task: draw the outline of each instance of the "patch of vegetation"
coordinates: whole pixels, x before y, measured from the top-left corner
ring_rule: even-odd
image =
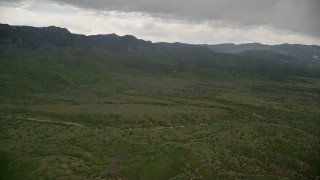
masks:
[[[316,66],[289,64],[279,64],[274,61],[240,57],[235,55],[191,52],[158,54],[138,53],[129,54],[110,52],[92,48],[37,48],[8,50],[0,54],[0,173],[2,179],[65,179],[218,179],[273,179],[282,178],[317,179],[320,175],[320,127],[320,69]],[[76,123],[84,126],[71,125],[66,123]]]

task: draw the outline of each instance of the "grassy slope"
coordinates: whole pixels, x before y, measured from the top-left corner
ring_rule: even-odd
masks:
[[[267,179],[281,177],[314,179],[320,175],[320,156],[319,152],[320,128],[320,79],[318,67],[308,68],[291,64],[282,64],[221,54],[204,54],[192,53],[157,55],[136,54],[126,55],[95,50],[58,48],[52,49],[17,50],[0,53],[0,87],[1,109],[0,126],[1,178],[33,179],[41,177],[50,179],[68,177],[72,179],[104,178],[147,179],[181,179],[200,178],[204,179],[221,178],[263,178]],[[16,117],[31,117],[81,123],[86,128],[52,123],[28,121]]]

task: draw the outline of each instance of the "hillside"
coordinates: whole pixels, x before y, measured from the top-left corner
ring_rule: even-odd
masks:
[[[270,49],[262,49],[267,45],[253,45],[248,48],[224,51],[208,46],[177,43],[154,43],[131,36],[119,36],[115,34],[88,36],[70,33],[67,29],[55,27],[38,28],[25,26],[12,26],[1,24],[0,30],[0,179],[277,179],[281,178],[314,179],[319,178],[320,166],[320,66],[315,57],[318,52],[319,46],[289,45],[268,46]]]
[[[320,56],[320,46],[312,45],[312,46],[297,44],[290,44],[270,45],[266,45],[258,43],[250,43],[246,44],[241,44],[237,45],[233,44],[225,44],[209,45],[205,45],[205,47],[207,47],[215,52],[222,53],[233,53],[231,54],[243,53],[247,51],[267,51],[268,54],[272,53],[278,56],[285,56],[290,57],[294,59],[299,59],[306,62],[319,64]],[[259,54],[258,52],[257,57],[262,57],[260,52]],[[251,52],[251,56],[253,55]]]
[[[93,48],[98,48],[103,50],[110,51],[126,53],[130,53],[149,52],[154,53],[158,52],[162,53],[169,52],[173,50],[180,51],[187,51],[192,50],[204,52],[206,51],[209,52],[210,50],[205,47],[192,45],[188,44],[178,43],[153,43],[139,39],[131,35],[119,36],[115,34],[100,35],[96,35],[88,36],[70,33],[67,29],[53,26],[39,28],[27,26],[12,26],[5,24],[0,24],[0,49],[24,48],[28,48],[73,47],[90,49]]]

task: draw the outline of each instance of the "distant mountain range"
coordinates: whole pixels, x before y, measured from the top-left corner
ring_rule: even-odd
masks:
[[[38,48],[61,47],[67,47],[96,48],[102,49],[108,51],[127,53],[159,53],[182,52],[186,52],[217,53],[225,53],[236,54],[243,57],[248,57],[286,61],[305,61],[314,64],[319,64],[320,60],[320,46],[314,45],[287,44],[275,45],[266,45],[258,43],[240,44],[239,45],[233,44],[201,45],[196,45],[180,43],[152,43],[152,42],[139,39],[131,35],[119,36],[115,34],[85,36],[83,35],[70,33],[67,29],[53,26],[40,28],[28,26],[12,26],[5,24],[0,24],[0,50],[16,48]]]
[[[114,76],[125,73],[131,76],[142,75],[146,76],[173,77],[185,79],[211,79],[221,81],[256,81],[265,80],[269,81],[300,80],[320,77],[320,46],[295,45],[287,44],[270,46],[256,43],[239,45],[231,44],[209,45],[196,45],[180,43],[155,43],[139,39],[131,35],[119,36],[115,34],[86,36],[72,33],[66,29],[52,26],[40,28],[27,26],[12,26],[0,23],[0,94],[16,93],[18,89],[23,94],[33,92],[41,92],[47,89],[67,88],[71,85],[77,86],[83,84],[94,84],[103,81],[103,77]]]
[[[67,29],[53,26],[40,28],[27,26],[12,26],[5,24],[0,24],[0,49],[17,48],[22,48],[55,47],[70,47],[93,48],[98,48],[110,51],[131,53],[136,52],[152,52],[159,51],[164,52],[176,50],[184,50],[205,51],[209,51],[207,47],[180,43],[152,43],[151,41],[147,41],[139,39],[131,35],[119,36],[115,34],[97,35],[88,36],[70,33]]]
[[[205,45],[210,49],[214,51],[214,52],[225,53],[239,54],[243,56],[260,57],[266,58],[275,57],[287,59],[290,58],[304,60],[311,62],[314,61],[320,61],[320,46],[314,45],[289,44],[271,45],[266,45],[258,43],[251,43],[247,44],[241,44],[237,45],[233,44],[227,44],[209,45]]]

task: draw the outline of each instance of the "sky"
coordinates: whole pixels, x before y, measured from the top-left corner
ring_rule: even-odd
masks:
[[[313,44],[320,45],[320,0],[0,0],[0,23],[15,25],[25,25],[41,27],[46,26],[53,26],[63,27],[74,33],[90,35],[99,34],[109,34],[114,33],[120,35],[130,34],[142,39],[157,42],[180,42],[198,44],[209,44],[232,43],[238,44],[255,42],[267,44],[297,43],[298,44]]]

